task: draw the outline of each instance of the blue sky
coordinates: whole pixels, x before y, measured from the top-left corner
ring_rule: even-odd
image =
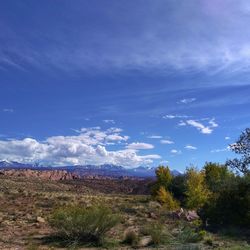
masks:
[[[0,2],[0,159],[24,162],[37,162],[54,165],[111,163],[131,167],[167,164],[172,168],[183,170],[192,163],[201,168],[205,161],[223,162],[234,155],[226,148],[237,139],[242,130],[250,126],[250,30],[246,28],[250,22],[250,1],[199,0],[194,1],[154,0],[137,0],[133,1],[117,0],[98,1],[94,0],[52,0],[37,1],[29,0]]]

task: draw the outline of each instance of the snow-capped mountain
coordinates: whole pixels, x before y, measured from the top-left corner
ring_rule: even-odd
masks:
[[[155,167],[146,167],[140,166],[136,168],[128,168],[116,165],[111,164],[95,165],[87,165],[65,166],[60,166],[56,167],[48,166],[44,166],[37,164],[26,164],[12,161],[0,161],[0,169],[23,169],[46,170],[65,170],[69,172],[73,172],[81,176],[95,175],[110,176],[115,177],[126,176],[130,177],[151,178],[155,176]],[[183,174],[177,170],[172,170],[171,172],[174,176]]]

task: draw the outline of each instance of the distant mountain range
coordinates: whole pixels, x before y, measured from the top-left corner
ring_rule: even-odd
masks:
[[[23,169],[44,170],[65,170],[71,173],[73,172],[78,175],[82,177],[87,176],[102,176],[119,177],[123,176],[132,177],[147,178],[151,178],[155,176],[155,168],[151,167],[145,167],[141,166],[136,168],[126,168],[121,166],[109,164],[97,165],[86,165],[64,166],[59,166],[55,167],[47,166],[42,166],[38,164],[26,164],[13,161],[0,161],[0,169],[19,169],[17,170]],[[177,170],[172,170],[171,173],[175,176],[183,174]]]

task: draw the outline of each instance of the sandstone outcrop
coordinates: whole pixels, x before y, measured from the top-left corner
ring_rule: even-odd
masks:
[[[65,170],[31,170],[33,169],[17,170],[11,169],[9,170],[1,170],[0,173],[1,174],[8,176],[16,177],[35,178],[58,181],[59,180],[67,180],[80,179],[80,178],[77,174],[69,172],[68,172]]]

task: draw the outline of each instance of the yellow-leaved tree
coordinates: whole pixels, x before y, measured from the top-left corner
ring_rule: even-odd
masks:
[[[162,204],[167,208],[167,210],[171,211],[177,209],[179,207],[179,203],[174,199],[172,194],[167,190],[166,191],[165,187],[161,186],[157,192],[156,196],[156,200]]]
[[[169,190],[172,180],[173,176],[172,178],[171,172],[168,166],[164,167],[165,166],[160,166],[155,170],[157,180],[153,187],[153,195],[155,199],[166,207],[170,211],[175,209],[178,208],[179,204],[174,198],[172,194]]]
[[[186,189],[186,193],[185,191],[186,197],[186,204],[187,208],[194,209],[198,209],[202,207],[208,199],[210,195],[210,191],[208,189],[206,185],[205,177],[205,173],[202,171],[200,171],[193,167],[189,168],[187,168],[186,173],[186,185],[185,183]]]

